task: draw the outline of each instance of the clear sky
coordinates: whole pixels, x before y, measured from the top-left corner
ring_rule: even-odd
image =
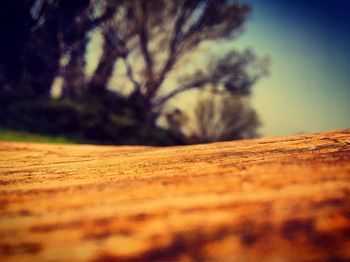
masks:
[[[302,1],[244,0],[252,5],[253,11],[250,18],[246,24],[246,31],[238,40],[231,42],[234,48],[252,47],[260,55],[270,55],[272,64],[270,76],[259,82],[255,87],[253,93],[253,105],[259,114],[263,123],[261,130],[262,135],[268,136],[294,134],[304,132],[316,132],[346,128],[350,128],[350,26],[350,2],[346,0],[332,0],[324,1],[308,0]]]

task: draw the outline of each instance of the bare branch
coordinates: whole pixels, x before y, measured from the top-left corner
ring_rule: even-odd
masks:
[[[212,59],[208,66],[206,71],[198,70],[195,74],[188,76],[182,80],[182,85],[161,98],[155,102],[155,106],[162,107],[168,100],[181,93],[191,89],[197,89],[202,88],[206,85],[209,84],[215,87],[213,91],[214,93],[216,87],[222,87],[227,92],[235,94],[249,94],[251,88],[254,83],[266,74],[266,68],[268,64],[258,62],[263,62],[267,58],[257,59],[253,52],[249,49],[241,53],[235,51],[231,51],[221,58],[216,59]]]
[[[179,13],[180,13],[175,22],[173,31],[173,35],[169,44],[168,58],[160,74],[160,79],[163,81],[169,71],[170,71],[177,60],[177,51],[178,51],[181,44],[182,38],[182,30],[184,26],[185,22],[186,23],[193,13],[197,6],[198,2],[193,2],[195,3],[188,6],[185,2],[184,2],[181,9]]]
[[[86,27],[88,30],[89,31],[105,22],[109,20],[114,16],[118,9],[120,5],[119,1],[111,0],[107,1],[107,5],[102,15],[98,17],[93,20],[88,21]]]
[[[202,88],[207,82],[208,84],[209,79],[205,78],[201,79],[200,79],[189,82],[177,88],[170,92],[166,95],[161,98],[157,101],[155,101],[154,106],[158,108],[162,108],[167,101],[183,92],[193,89],[197,89]]]
[[[148,33],[148,27],[147,29],[148,23],[147,24],[148,16],[148,7],[146,2],[148,2],[146,0],[142,0],[141,3],[141,14],[139,20],[137,18],[138,26],[138,33],[141,50],[143,57],[147,67],[147,73],[150,78],[153,78],[153,59],[150,53],[148,46],[149,42]]]
[[[127,56],[123,58],[123,60],[127,70],[127,76],[129,80],[133,83],[135,90],[136,93],[140,93],[141,91],[141,87],[140,83],[135,80],[133,71],[131,66],[128,60],[128,58]]]
[[[148,93],[149,97],[154,97],[167,75],[171,70],[174,65],[177,61],[179,48],[181,45],[183,28],[185,24],[190,18],[197,6],[200,1],[194,1],[189,3],[184,1],[181,7],[178,12],[178,15],[176,19],[173,27],[171,40],[169,42],[168,52],[168,56],[164,65],[157,77],[157,79],[153,79],[153,75],[151,75],[150,81],[153,81],[152,86],[147,87],[149,88]]]

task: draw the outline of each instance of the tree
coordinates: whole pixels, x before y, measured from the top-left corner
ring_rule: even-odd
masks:
[[[0,88],[6,87],[9,88],[20,77],[21,71],[21,59],[23,48],[29,33],[28,29],[30,26],[32,21],[29,10],[31,5],[30,1],[17,1],[5,0],[1,2],[0,15],[0,32],[1,36],[0,47]]]
[[[169,76],[181,67],[185,67],[190,55],[198,51],[203,43],[213,43],[225,40],[231,40],[241,31],[243,23],[250,9],[247,5],[238,3],[234,1],[193,0],[171,1],[163,0],[141,1],[125,1],[120,4],[112,21],[108,21],[103,27],[105,43],[114,48],[105,48],[92,83],[96,82],[95,79],[104,79],[98,86],[106,89],[106,81],[111,75],[111,59],[124,61],[124,68],[118,68],[126,72],[124,76],[133,90],[131,97],[141,99],[146,108],[142,111],[151,115],[150,120],[158,117],[168,100],[181,93],[194,88],[202,88],[208,84],[223,88],[230,92],[248,92],[255,81],[261,76],[261,72],[251,75],[245,71],[246,67],[255,63],[255,57],[246,53],[241,55],[236,52],[230,52],[215,65],[210,63],[211,70],[199,70],[195,73],[176,79],[177,85],[173,90],[166,90],[164,83],[168,80]],[[110,68],[102,73],[101,68]]]
[[[52,1],[46,0],[25,0],[15,1],[7,0],[2,4],[1,27],[2,34],[7,41],[1,41],[0,62],[1,82],[11,85],[12,87],[19,86],[33,91],[34,95],[41,95],[48,96],[55,77],[61,75],[66,79],[65,83],[69,86],[66,96],[75,97],[83,86],[86,45],[88,41],[88,33],[103,22],[111,18],[115,13],[117,7],[116,0],[105,0],[102,8],[98,1],[82,0],[56,0]],[[63,66],[62,60],[68,60]],[[96,11],[100,8],[100,12]]]
[[[133,97],[138,97],[148,107],[146,111],[156,115],[160,113],[167,101],[178,94],[194,88],[201,88],[208,84],[223,85],[225,89],[231,92],[249,92],[252,85],[260,76],[261,72],[255,75],[251,75],[242,68],[255,63],[255,57],[242,54],[242,59],[237,52],[229,52],[215,65],[209,64],[211,71],[198,70],[196,73],[176,79],[178,85],[169,92],[165,92],[164,84],[172,73],[176,71],[181,67],[185,67],[192,53],[200,52],[202,43],[218,43],[235,38],[242,30],[242,26],[250,10],[249,5],[227,0],[181,0],[177,1],[161,0],[148,1],[144,0],[123,1],[109,0],[98,1],[94,0],[58,0],[52,1],[44,0],[22,1],[27,4],[26,15],[29,8],[33,24],[24,56],[24,70],[27,82],[45,79],[43,72],[50,74],[43,84],[37,83],[33,86],[45,86],[47,92],[51,86],[54,76],[62,76],[65,81],[63,92],[66,97],[76,97],[85,87],[89,89],[106,89],[108,81],[112,76],[114,64],[121,59],[124,65],[125,76],[133,89]],[[100,31],[104,39],[103,54],[93,77],[88,82],[85,75],[85,62],[86,47],[91,31],[96,28]],[[236,60],[243,61],[241,66]],[[239,80],[242,76],[246,82]]]
[[[250,105],[249,100],[249,96],[245,95],[234,95],[226,91],[218,93],[209,89],[201,91],[194,107],[193,112],[187,112],[177,108],[165,114],[168,126],[171,131],[189,144],[244,139],[258,137],[257,128],[261,124],[255,111]]]
[[[26,90],[30,90],[35,95],[49,97],[52,83],[62,83],[62,98],[78,102],[92,94],[96,95],[102,104],[106,96],[110,98],[122,96],[118,92],[122,86],[131,90],[126,98],[128,106],[132,107],[133,114],[147,126],[156,126],[156,121],[163,112],[169,101],[178,95],[193,89],[203,89],[210,85],[212,91],[218,94],[227,92],[231,94],[248,95],[253,85],[266,72],[266,63],[261,61],[250,51],[239,52],[228,49],[218,52],[213,47],[223,44],[237,37],[242,31],[244,23],[251,9],[248,5],[229,0],[100,0],[22,0],[22,21],[30,21],[23,24],[25,44],[21,46],[16,64],[19,74],[17,85]],[[103,39],[102,53],[95,71],[91,77],[86,76],[86,52],[90,37],[95,34],[100,34]],[[115,92],[111,94],[109,83],[116,73],[121,84],[112,87]],[[2,73],[0,81],[9,82],[7,75]],[[195,63],[196,56],[201,57],[201,64]],[[63,80],[56,82],[57,77]]]

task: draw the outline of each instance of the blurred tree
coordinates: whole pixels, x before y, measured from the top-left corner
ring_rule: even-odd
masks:
[[[19,14],[19,23],[25,32],[30,31],[29,40],[23,48],[25,52],[23,60],[25,84],[32,81],[39,92],[47,92],[51,86],[54,76],[61,75],[65,81],[63,92],[66,97],[75,97],[86,84],[93,89],[106,89],[108,81],[112,74],[114,65],[117,60],[123,60],[126,74],[134,89],[133,96],[138,96],[148,108],[147,112],[158,113],[165,103],[174,96],[189,89],[202,87],[208,84],[222,84],[230,92],[243,91],[248,92],[259,75],[250,76],[243,67],[254,63],[254,57],[245,53],[242,60],[239,54],[230,52],[215,65],[208,65],[216,72],[205,75],[201,71],[178,81],[178,87],[165,95],[163,91],[164,83],[172,72],[177,70],[176,66],[186,67],[183,58],[199,49],[201,44],[208,42],[217,42],[234,38],[241,31],[242,25],[250,9],[248,5],[228,0],[181,0],[177,1],[159,0],[146,1],[142,0],[125,1],[121,0],[73,0],[22,0],[14,12]],[[89,33],[95,28],[99,28],[104,38],[103,53],[94,75],[88,84],[84,73],[86,48]],[[242,75],[246,83],[241,80]]]
[[[0,33],[1,37],[0,46],[0,88],[9,88],[19,79],[21,72],[21,62],[23,48],[29,33],[29,28],[32,21],[29,10],[31,5],[31,1],[23,1],[3,0],[0,5]]]
[[[258,136],[257,129],[260,124],[258,117],[254,109],[252,109],[249,103],[249,97],[245,95],[234,95],[226,91],[220,93],[204,90],[200,94],[194,109],[193,114],[177,109],[167,113],[166,117],[170,130],[178,136],[183,138],[189,144],[198,143],[202,143],[253,138]]]
[[[16,86],[28,93],[49,98],[52,85],[58,77],[63,80],[61,97],[78,102],[92,97],[85,93],[92,93],[100,103],[104,103],[104,97],[115,98],[118,104],[122,93],[113,93],[108,89],[110,81],[116,71],[118,83],[113,89],[119,91],[121,87],[131,89],[123,106],[131,107],[132,115],[148,127],[156,127],[156,121],[162,113],[169,100],[182,93],[192,89],[202,89],[209,85],[216,94],[224,92],[247,95],[256,81],[266,73],[266,61],[261,61],[249,50],[241,53],[231,50],[211,52],[205,50],[206,46],[214,47],[231,40],[241,33],[243,24],[250,10],[248,5],[229,0],[85,0],[20,0],[17,6],[10,0],[5,0],[6,11],[19,17],[13,27],[20,31],[19,36],[12,32],[7,35],[10,41],[16,42],[17,46],[13,48],[11,55],[6,55],[9,44],[1,45],[0,84]],[[103,38],[102,53],[97,66],[91,77],[86,76],[86,50],[92,32],[98,32]],[[204,58],[200,64],[194,63],[197,55]],[[13,21],[17,18],[9,15],[4,18],[5,21]]]
[[[88,33],[104,21],[109,19],[114,15],[117,8],[117,0],[106,0],[102,8],[98,1],[82,0],[21,0],[17,1],[5,0],[1,5],[1,33],[6,41],[1,41],[0,52],[0,84],[15,87],[22,87],[24,92],[32,91],[36,95],[48,96],[54,79],[57,75],[61,75],[66,79],[65,84],[70,86],[64,90],[69,90],[65,96],[70,97],[76,96],[81,88],[85,77],[84,71],[85,61],[85,50],[88,39]],[[98,13],[97,9],[101,9]]]
[[[148,1],[141,0],[137,1],[121,1],[114,17],[101,25],[101,31],[104,38],[104,48],[99,64],[90,83],[90,88],[106,89],[108,81],[112,76],[114,66],[120,73],[118,79],[124,78],[121,85],[128,86],[132,91],[129,100],[140,106],[140,112],[147,121],[154,122],[159,117],[168,101],[177,95],[191,89],[198,89],[211,85],[218,90],[225,90],[232,93],[248,94],[256,81],[266,73],[267,65],[266,60],[261,61],[249,50],[242,53],[231,51],[221,53],[217,59],[218,51],[211,56],[202,50],[203,45],[207,44],[214,46],[224,41],[231,40],[241,32],[243,23],[250,9],[246,4],[240,4],[236,1],[220,0],[181,0],[177,1],[159,0]],[[206,65],[193,65],[194,53],[207,58]],[[172,88],[167,87],[167,80],[172,79],[177,85]],[[176,74],[189,66],[193,66],[189,73]]]

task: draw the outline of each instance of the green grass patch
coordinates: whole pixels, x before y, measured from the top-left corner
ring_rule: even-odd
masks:
[[[31,142],[50,143],[71,144],[76,144],[80,142],[76,141],[66,138],[62,136],[52,136],[35,134],[22,131],[17,131],[4,129],[0,129],[0,141],[8,141],[27,142]]]

